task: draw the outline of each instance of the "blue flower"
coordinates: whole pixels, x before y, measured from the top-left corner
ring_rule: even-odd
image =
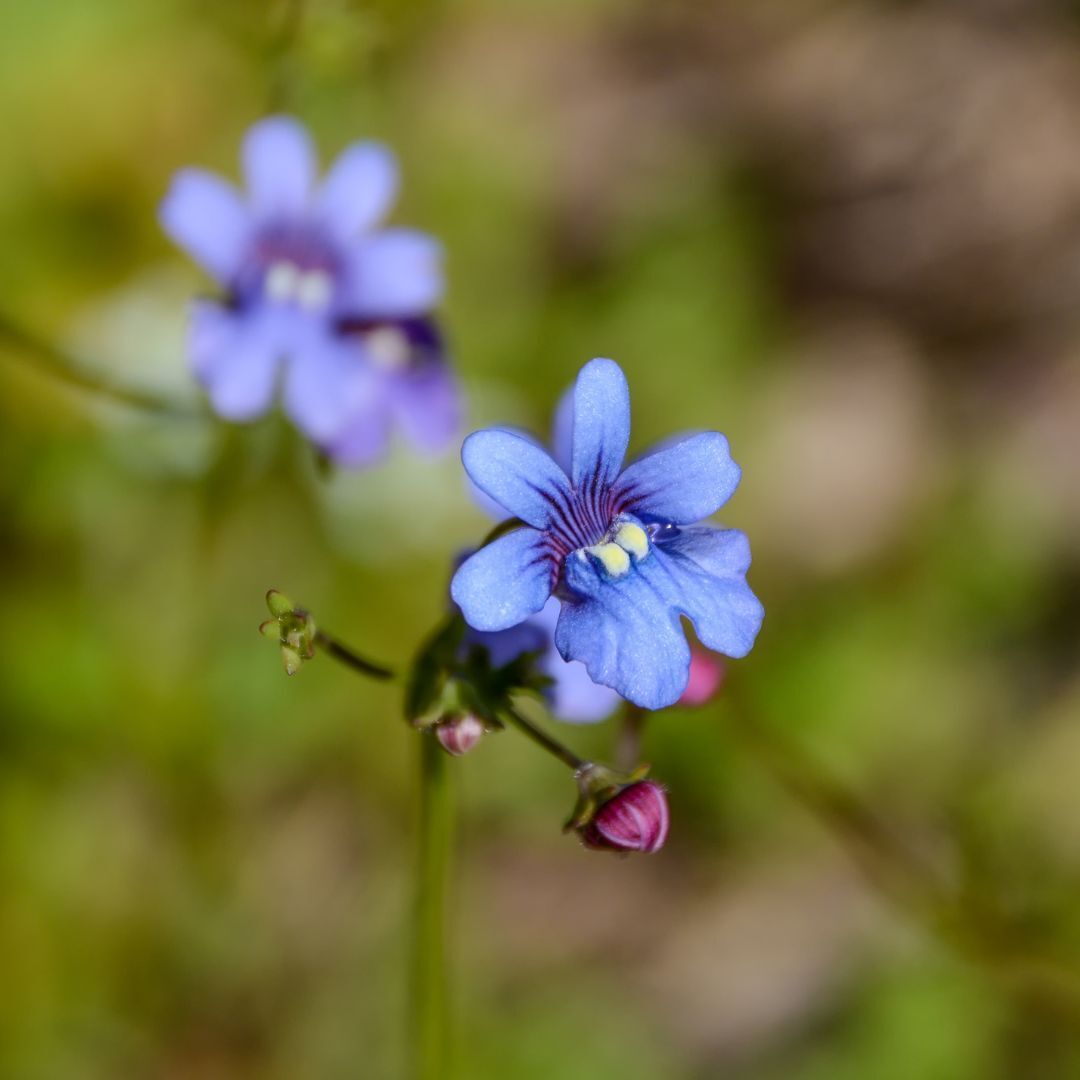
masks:
[[[417,418],[430,401],[439,417],[434,434],[444,433],[451,410],[456,420],[457,389],[446,367],[438,338],[420,331],[443,290],[440,247],[434,239],[415,230],[377,227],[397,194],[397,164],[390,150],[372,141],[349,146],[317,185],[315,153],[305,128],[293,119],[275,116],[255,124],[245,136],[242,156],[248,191],[246,200],[226,181],[204,170],[186,169],[177,174],[159,212],[164,230],[220,285],[225,299],[196,301],[189,348],[194,372],[208,391],[213,408],[226,419],[244,422],[268,410],[280,381],[285,412],[313,442],[345,460],[368,461],[385,447],[389,424],[395,420],[430,444],[437,441]]]
[[[573,723],[594,723],[606,719],[619,705],[621,698],[613,689],[592,681],[583,663],[564,660],[555,647],[554,639],[559,612],[559,601],[551,596],[540,612],[513,627],[493,632],[470,629],[465,641],[487,648],[492,667],[499,668],[526,653],[538,653],[537,669],[552,681],[543,689],[549,710],[558,719]]]
[[[525,525],[500,537],[469,558],[454,575],[451,590],[469,625],[480,631],[506,630],[542,610],[554,592],[560,606],[554,641],[563,659],[582,661],[590,677],[643,708],[660,709],[676,702],[689,681],[690,651],[679,617],[686,614],[704,646],[735,658],[749,653],[763,618],[763,608],[745,581],[751,553],[743,533],[696,524],[726,503],[739,483],[740,470],[731,459],[726,438],[715,431],[691,435],[665,445],[622,469],[630,432],[629,389],[620,367],[610,360],[596,359],[580,371],[570,405],[560,410],[556,442],[562,445],[566,469],[529,437],[502,428],[479,431],[466,438],[461,457],[472,482]]]

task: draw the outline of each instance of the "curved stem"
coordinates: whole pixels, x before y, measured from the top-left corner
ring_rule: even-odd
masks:
[[[447,767],[448,758],[435,739],[425,734],[420,737],[420,782],[419,823],[412,945],[412,1016],[416,1080],[438,1080],[449,1075],[446,940],[446,899],[452,853],[453,807]]]
[[[314,636],[314,643],[328,655],[361,674],[379,680],[388,680],[396,677],[394,670],[367,659],[322,630],[317,630]]]
[[[120,385],[88,370],[74,358],[62,350],[19,326],[4,313],[0,312],[0,344],[33,357],[39,362],[41,369],[71,385],[125,405],[182,419],[194,419],[204,415],[198,410],[184,408],[146,391]]]
[[[541,747],[564,763],[572,770],[576,771],[587,764],[586,760],[580,758],[569,749],[536,726],[515,710],[511,708],[506,708],[504,714],[510,721]]]

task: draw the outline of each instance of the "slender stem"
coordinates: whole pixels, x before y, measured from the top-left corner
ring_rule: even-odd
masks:
[[[71,385],[123,404],[144,410],[183,419],[193,419],[203,415],[200,411],[183,407],[148,392],[112,382],[107,377],[93,373],[64,351],[31,333],[0,312],[0,344],[35,358],[43,370]]]
[[[446,949],[447,890],[452,854],[453,806],[447,767],[448,758],[434,738],[425,733],[420,738],[420,794],[418,852],[412,945],[413,953],[412,1014],[416,1080],[443,1080],[449,1073],[448,983]]]
[[[628,702],[625,707],[615,750],[615,762],[620,769],[629,772],[639,763],[641,755],[641,745],[642,735],[647,715],[646,711]]]
[[[271,73],[267,102],[269,112],[287,111],[291,106],[294,95],[294,69],[304,16],[304,0],[284,0],[280,25],[272,42],[270,59]]]
[[[540,729],[514,709],[506,707],[504,714],[510,721],[541,747],[575,771],[588,763],[576,755],[568,748]]]
[[[395,672],[391,669],[363,657],[322,630],[317,630],[314,639],[316,645],[335,659],[363,675],[379,680],[388,680],[395,677]]]

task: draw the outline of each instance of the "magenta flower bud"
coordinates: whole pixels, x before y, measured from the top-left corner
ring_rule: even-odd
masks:
[[[684,707],[694,707],[706,704],[719,692],[725,679],[726,669],[723,660],[717,655],[697,649],[692,649],[688,682],[677,704]]]
[[[454,756],[460,756],[472,750],[485,733],[485,727],[481,720],[471,713],[449,717],[436,725],[435,734],[444,750]]]
[[[651,853],[658,851],[666,841],[669,825],[669,811],[664,788],[652,781],[642,780],[623,787],[597,810],[580,832],[585,846],[596,849],[624,852],[637,851]]]

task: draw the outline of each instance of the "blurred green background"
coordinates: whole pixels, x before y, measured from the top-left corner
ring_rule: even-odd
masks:
[[[553,402],[586,358],[609,354],[625,367],[634,396],[634,450],[679,428],[718,427],[729,435],[745,481],[722,520],[749,532],[756,557],[750,579],[769,613],[755,652],[733,665],[720,703],[653,719],[644,750],[670,791],[674,831],[661,855],[624,861],[585,852],[558,831],[574,797],[566,772],[508,731],[459,761],[463,823],[455,922],[457,1072],[466,1079],[729,1078],[752,1080],[951,1080],[1080,1076],[1080,24],[1074,4],[1044,0],[663,2],[296,0],[281,5],[198,0],[56,0],[0,7],[0,121],[7,143],[0,175],[0,319],[80,358],[89,374],[194,404],[183,353],[186,300],[206,283],[157,230],[154,210],[176,167],[197,163],[235,176],[241,133],[269,109],[287,108],[313,127],[325,160],[358,136],[386,138],[403,158],[403,198],[394,219],[438,233],[449,251],[445,323],[468,394],[470,426],[509,421],[546,431]],[[361,651],[402,663],[442,610],[451,555],[486,531],[453,455],[431,463],[402,450],[372,472],[321,479],[300,440],[277,418],[236,430],[113,404],[49,374],[32,346],[0,342],[0,423],[4,613],[0,626],[0,1077],[21,1080],[402,1077],[415,741],[401,723],[397,695],[320,659],[290,681],[256,630],[268,586],[286,589]],[[581,752],[606,755],[611,726],[561,730]]]

